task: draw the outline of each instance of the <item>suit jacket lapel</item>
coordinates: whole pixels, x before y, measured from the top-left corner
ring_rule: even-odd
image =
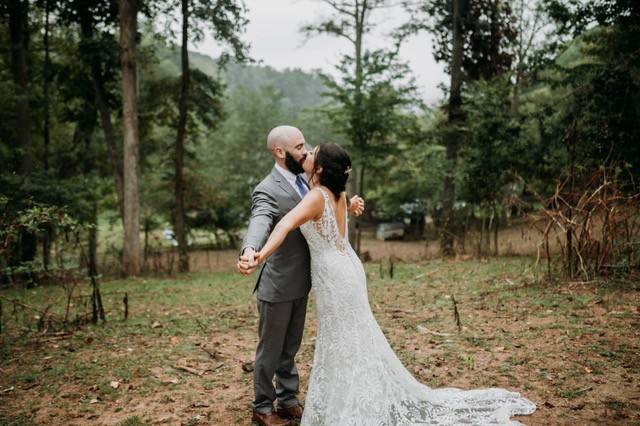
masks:
[[[292,187],[284,176],[274,167],[272,171],[272,175],[280,187],[298,202],[301,201],[301,198],[297,191]]]

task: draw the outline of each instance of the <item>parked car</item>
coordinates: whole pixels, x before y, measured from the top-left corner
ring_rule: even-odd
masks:
[[[378,225],[376,232],[376,239],[384,241],[392,239],[402,239],[405,234],[405,227],[406,225],[402,222],[391,222],[387,223],[382,223]]]
[[[169,241],[172,245],[173,246],[178,246],[178,243],[174,233],[173,230],[169,229],[170,228],[165,228],[163,231],[163,235],[165,239]],[[190,246],[192,245],[192,241],[188,236],[187,238],[187,245]]]

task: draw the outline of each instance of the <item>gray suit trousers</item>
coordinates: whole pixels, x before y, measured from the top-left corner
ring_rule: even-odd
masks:
[[[299,403],[297,396],[299,389],[299,377],[294,358],[301,344],[304,328],[308,295],[292,301],[280,302],[270,302],[257,300],[259,315],[259,337],[254,366],[254,400],[251,406],[259,412],[267,413],[272,411],[273,403],[276,399],[280,407],[289,407]],[[276,383],[275,388],[273,382],[274,373]]]

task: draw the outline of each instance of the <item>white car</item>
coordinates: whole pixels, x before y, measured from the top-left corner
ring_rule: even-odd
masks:
[[[402,239],[405,234],[405,224],[401,222],[391,222],[389,223],[383,223],[378,225],[376,232],[376,239],[383,241],[391,239]]]
[[[170,228],[165,228],[163,231],[163,235],[165,239],[169,240],[173,247],[174,246],[178,246],[178,243],[176,238],[175,237],[173,230],[169,229]],[[188,246],[192,246],[192,242],[190,238],[187,238],[187,242]]]

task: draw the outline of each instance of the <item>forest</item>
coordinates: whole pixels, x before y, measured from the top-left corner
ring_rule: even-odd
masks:
[[[640,420],[637,392],[640,260],[640,2],[633,0],[345,0],[316,0],[330,11],[312,21],[298,23],[300,39],[329,36],[343,40],[349,50],[327,71],[296,68],[277,69],[252,56],[246,33],[250,3],[239,0],[4,0],[0,5],[0,364],[0,424],[81,424],[100,417],[99,424],[151,424],[158,412],[143,412],[146,378],[159,388],[182,387],[176,403],[167,393],[153,403],[193,404],[188,392],[195,379],[205,394],[220,383],[233,383],[215,403],[211,397],[201,414],[185,412],[167,417],[170,424],[242,424],[242,401],[251,386],[242,363],[252,357],[255,314],[250,298],[253,280],[233,273],[238,250],[251,215],[251,191],[274,166],[265,144],[269,129],[284,123],[300,128],[310,146],[331,140],[346,148],[355,162],[347,193],[361,195],[367,203],[364,215],[349,222],[351,244],[365,263],[376,311],[399,345],[403,335],[434,356],[476,347],[524,350],[525,340],[512,348],[509,337],[480,338],[473,319],[489,309],[504,322],[554,310],[554,327],[542,321],[549,334],[563,329],[571,339],[614,327],[585,344],[576,372],[617,376],[629,391],[602,393],[597,380],[584,383],[577,373],[558,385],[530,354],[500,360],[540,381],[532,390],[537,404],[553,412],[552,423],[534,415],[532,424],[564,424],[602,419],[602,424],[632,424]],[[403,44],[418,34],[429,34],[435,60],[446,68],[447,78],[437,102],[428,104],[421,95],[409,65],[400,54]],[[100,380],[83,378],[57,409],[20,408],[48,380],[60,385],[81,374],[73,363],[102,359],[91,367]],[[134,348],[143,351],[155,338],[169,341],[144,359],[114,366],[99,353],[123,351],[132,336],[148,342]],[[385,36],[387,47],[373,48],[369,41],[381,15],[398,9],[408,19]],[[85,358],[40,371],[38,359],[70,348]],[[451,362],[463,371],[461,386],[476,383],[478,359],[461,356]],[[403,231],[401,241],[375,238],[385,224],[399,224]],[[214,41],[221,54],[213,58],[192,49],[206,38]],[[179,363],[195,351],[220,367]],[[167,360],[186,376],[177,385],[159,363]],[[447,384],[419,366],[413,372],[433,385]],[[456,341],[439,353],[435,341]],[[418,355],[402,352],[402,361],[412,363]],[[312,341],[301,355],[310,363]],[[64,405],[80,399],[83,410]],[[550,335],[534,335],[543,346]],[[127,410],[132,398],[141,408]],[[121,399],[125,386],[133,396]],[[420,284],[436,276],[436,284]]]

